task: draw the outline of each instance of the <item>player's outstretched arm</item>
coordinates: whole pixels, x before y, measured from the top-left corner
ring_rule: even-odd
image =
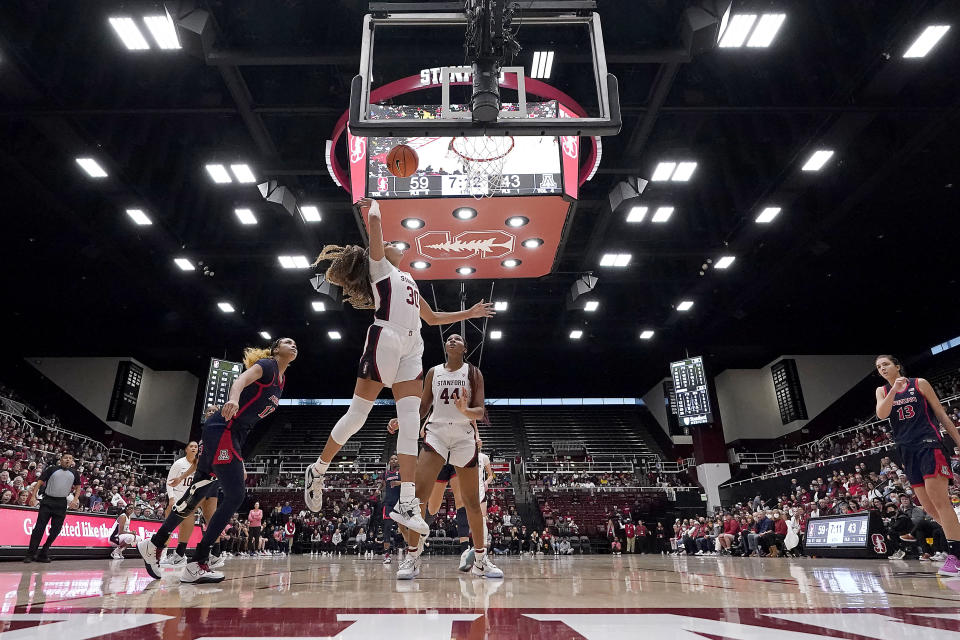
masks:
[[[425,299],[420,298],[420,315],[424,322],[430,325],[443,325],[474,318],[491,317],[497,313],[493,309],[493,303],[487,303],[482,300],[467,310],[455,312],[437,312],[432,309]]]
[[[368,209],[369,235],[369,255],[371,260],[378,261],[385,257],[381,217],[379,204],[377,200],[368,198],[364,198],[357,202],[361,210]]]

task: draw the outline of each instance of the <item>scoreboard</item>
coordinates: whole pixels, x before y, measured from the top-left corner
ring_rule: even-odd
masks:
[[[810,518],[807,524],[804,548],[808,554],[818,557],[871,558],[886,557],[889,550],[886,544],[885,528],[880,514],[874,511]]]
[[[710,424],[713,420],[702,357],[694,357],[671,363],[670,367],[676,401],[675,405],[679,423],[683,426]]]
[[[205,389],[205,400],[200,414],[210,405],[216,405],[222,407],[228,400],[231,386],[243,371],[242,363],[216,359],[211,359],[209,371]]]
[[[466,175],[424,174],[420,173],[406,178],[389,175],[368,175],[367,193],[372,198],[413,198],[441,196],[446,197],[460,197],[471,196],[472,192]],[[524,173],[504,174],[501,186],[493,194],[506,196],[525,195],[553,195],[561,193],[562,177],[558,171],[545,173]]]

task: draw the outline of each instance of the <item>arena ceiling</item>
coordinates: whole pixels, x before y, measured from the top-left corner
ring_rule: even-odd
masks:
[[[667,373],[668,361],[702,352],[712,374],[731,366],[757,366],[782,353],[916,352],[957,334],[958,197],[960,6],[947,1],[733,1],[733,12],[781,12],[787,18],[769,49],[715,49],[693,57],[676,54],[684,1],[599,0],[610,70],[619,77],[624,123],[620,136],[605,138],[599,173],[586,184],[554,274],[535,280],[499,280],[493,297],[510,305],[489,327],[503,332],[503,340],[487,342],[482,356],[490,396],[638,395]],[[311,310],[315,296],[303,271],[280,269],[278,254],[315,254],[324,243],[355,243],[362,239],[348,196],[327,175],[323,144],[347,106],[350,80],[358,68],[363,2],[225,0],[199,3],[214,15],[219,33],[206,60],[182,51],[127,51],[108,24],[109,16],[163,13],[159,3],[19,1],[0,3],[0,181],[3,191],[3,312],[14,355],[131,355],[156,369],[188,369],[203,376],[209,356],[237,356],[240,346],[260,342],[259,331],[295,337],[302,349],[287,395],[301,397],[348,396],[370,312]],[[676,207],[668,225],[633,225],[611,212],[606,194],[619,179],[651,173],[657,162],[680,152],[698,162],[690,183],[652,183],[644,196]],[[247,160],[259,179],[276,179],[321,211],[322,221],[313,225],[264,205],[253,183],[225,189],[213,184],[203,166],[219,158]],[[596,312],[567,308],[566,295],[577,275],[588,271],[599,277]],[[931,23],[954,26],[924,59],[903,59],[903,51]],[[447,311],[458,305],[458,282],[435,282],[438,305]],[[74,162],[90,155],[102,161],[109,177],[92,181]],[[626,269],[600,268],[600,255],[625,250],[633,255]],[[819,172],[800,171],[809,155],[820,147],[835,153]],[[426,327],[427,365],[440,359],[439,333]],[[180,271],[172,259],[185,254],[214,274]],[[246,205],[258,212],[258,226],[239,225],[233,210]],[[753,222],[760,209],[775,202],[783,209],[770,225]],[[467,282],[470,301],[488,295],[490,281]],[[124,211],[140,207],[154,224],[137,227]],[[730,270],[701,266],[726,254],[737,256]],[[238,310],[224,315],[216,304],[226,299]],[[687,313],[674,308],[684,298],[696,303]],[[644,328],[656,332],[651,340],[638,339]]]

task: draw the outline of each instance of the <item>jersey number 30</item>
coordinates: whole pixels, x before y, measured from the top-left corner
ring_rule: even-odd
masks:
[[[411,286],[407,286],[408,296],[405,303],[419,308],[419,292]]]
[[[444,401],[444,404],[449,404],[451,400],[455,402],[457,401],[460,395],[460,389],[456,388],[451,392],[448,388],[444,388],[441,392],[439,397]]]

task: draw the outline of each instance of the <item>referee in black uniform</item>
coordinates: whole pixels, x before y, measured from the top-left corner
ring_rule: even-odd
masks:
[[[59,534],[64,523],[68,506],[67,500],[71,493],[76,497],[68,507],[75,510],[78,506],[78,498],[81,481],[79,473],[74,469],[74,457],[70,454],[62,454],[58,467],[48,466],[34,485],[29,500],[30,506],[37,506],[37,493],[41,487],[45,487],[43,497],[40,503],[38,517],[31,535],[29,548],[23,562],[50,562],[48,550]],[[48,521],[51,528],[41,552],[37,554]]]

